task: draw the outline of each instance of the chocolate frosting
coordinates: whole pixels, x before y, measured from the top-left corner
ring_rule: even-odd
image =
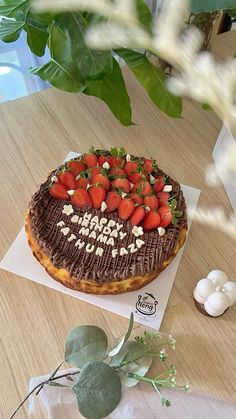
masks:
[[[136,238],[132,232],[132,226],[129,221],[120,220],[117,211],[111,213],[103,212],[93,208],[81,209],[77,207],[73,207],[74,213],[69,216],[62,213],[64,205],[70,204],[70,200],[58,200],[49,195],[48,190],[51,181],[51,177],[57,173],[57,170],[52,172],[44,184],[41,185],[33,196],[29,205],[31,226],[32,231],[43,251],[50,259],[56,268],[64,268],[69,271],[71,275],[76,281],[80,281],[82,277],[98,283],[108,283],[113,281],[122,280],[131,276],[139,275],[143,276],[149,272],[158,271],[161,267],[164,261],[168,259],[172,254],[178,240],[180,229],[187,226],[185,200],[181,189],[179,183],[170,178],[167,183],[172,185],[172,193],[177,199],[177,209],[183,212],[176,226],[172,224],[166,228],[166,234],[160,237],[157,230],[144,232],[144,234]],[[94,238],[82,236],[79,232],[81,225],[71,222],[71,216],[76,215],[81,218],[86,212],[93,216],[97,215],[99,219],[104,218],[111,220],[123,225],[122,232],[128,233],[121,241],[119,237],[114,237],[114,246],[99,242]],[[120,250],[123,246],[126,250],[130,244],[135,242],[137,238],[142,240],[146,243],[134,253],[130,253],[120,256]],[[76,236],[76,240],[80,238],[86,245],[80,249],[75,246],[75,240],[69,242],[68,239],[72,233]],[[65,225],[62,227],[70,227],[70,233],[65,237],[61,232],[61,227],[56,226],[59,221],[64,221]],[[86,252],[85,247],[88,243],[95,246],[94,252],[90,253]],[[95,251],[98,246],[104,249],[102,256],[95,255]],[[113,259],[112,255],[112,249],[118,249],[118,254]],[[156,177],[164,172],[158,169],[153,175]]]

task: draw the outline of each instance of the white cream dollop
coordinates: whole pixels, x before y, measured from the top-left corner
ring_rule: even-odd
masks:
[[[224,312],[229,306],[229,301],[227,297],[224,293],[220,291],[215,291],[217,292],[212,293],[207,299],[204,305],[204,307],[207,313],[212,316],[215,317],[222,315]]]
[[[228,297],[230,304],[230,306],[236,302],[236,283],[232,282],[233,281],[229,281],[225,283],[222,288],[222,292]]]
[[[198,282],[196,287],[194,291],[194,297],[196,301],[202,304],[204,304],[208,296],[216,291],[216,287],[213,282],[209,279],[207,278],[203,278]]]
[[[221,286],[225,284],[228,280],[228,278],[226,274],[223,271],[219,270],[212,270],[207,276],[207,278],[211,280],[215,285],[219,285]]]
[[[103,167],[104,169],[109,170],[110,166],[108,162],[104,162]]]
[[[172,185],[165,185],[163,189],[164,192],[171,192],[172,190]]]

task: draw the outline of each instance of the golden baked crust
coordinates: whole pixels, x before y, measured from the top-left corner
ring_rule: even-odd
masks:
[[[163,269],[164,269],[169,265],[185,242],[187,229],[184,226],[180,231],[178,241],[172,254],[162,265],[160,270],[156,271],[150,272],[143,276],[133,276],[122,280],[109,283],[101,284],[96,283],[87,279],[83,278],[78,282],[69,273],[66,269],[58,269],[53,265],[51,261],[43,252],[38,242],[31,229],[30,212],[28,210],[26,217],[26,222],[25,226],[28,242],[34,255],[51,277],[65,286],[72,289],[86,293],[97,294],[118,294],[137,290],[145,286],[157,277]]]

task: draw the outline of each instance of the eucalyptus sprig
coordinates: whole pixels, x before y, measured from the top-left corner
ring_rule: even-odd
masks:
[[[187,391],[189,388],[188,384],[180,386],[176,384],[175,376],[176,372],[174,365],[173,365],[163,373],[153,377],[147,377],[146,375],[152,363],[153,358],[157,358],[162,362],[166,360],[167,356],[164,346],[174,349],[175,345],[175,341],[170,334],[168,337],[159,333],[154,333],[145,331],[143,336],[135,336],[134,340],[129,338],[133,329],[133,313],[131,313],[128,329],[125,335],[117,345],[108,353],[108,341],[105,332],[99,327],[90,325],[77,327],[70,332],[65,343],[64,359],[52,373],[48,379],[34,387],[31,391],[13,412],[9,419],[13,418],[27,399],[34,393],[38,395],[45,385],[64,387],[69,388],[75,393],[79,411],[85,417],[91,419],[98,419],[106,417],[116,408],[120,401],[121,397],[122,385],[132,387],[141,381],[145,381],[151,384],[160,397],[161,401],[164,406],[170,406],[170,401],[164,398],[161,393],[161,388],[175,388]],[[60,374],[58,372],[64,361],[68,362],[72,365],[79,369],[69,373]],[[69,384],[61,384],[57,380],[66,377]],[[77,377],[75,381],[71,378],[73,376]]]

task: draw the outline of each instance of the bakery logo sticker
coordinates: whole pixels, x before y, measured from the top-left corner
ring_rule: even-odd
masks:
[[[142,294],[138,295],[138,299],[136,302],[135,307],[135,311],[136,317],[137,317],[142,320],[151,321],[152,321],[157,318],[157,311],[158,301],[152,293],[144,292],[146,293]]]

